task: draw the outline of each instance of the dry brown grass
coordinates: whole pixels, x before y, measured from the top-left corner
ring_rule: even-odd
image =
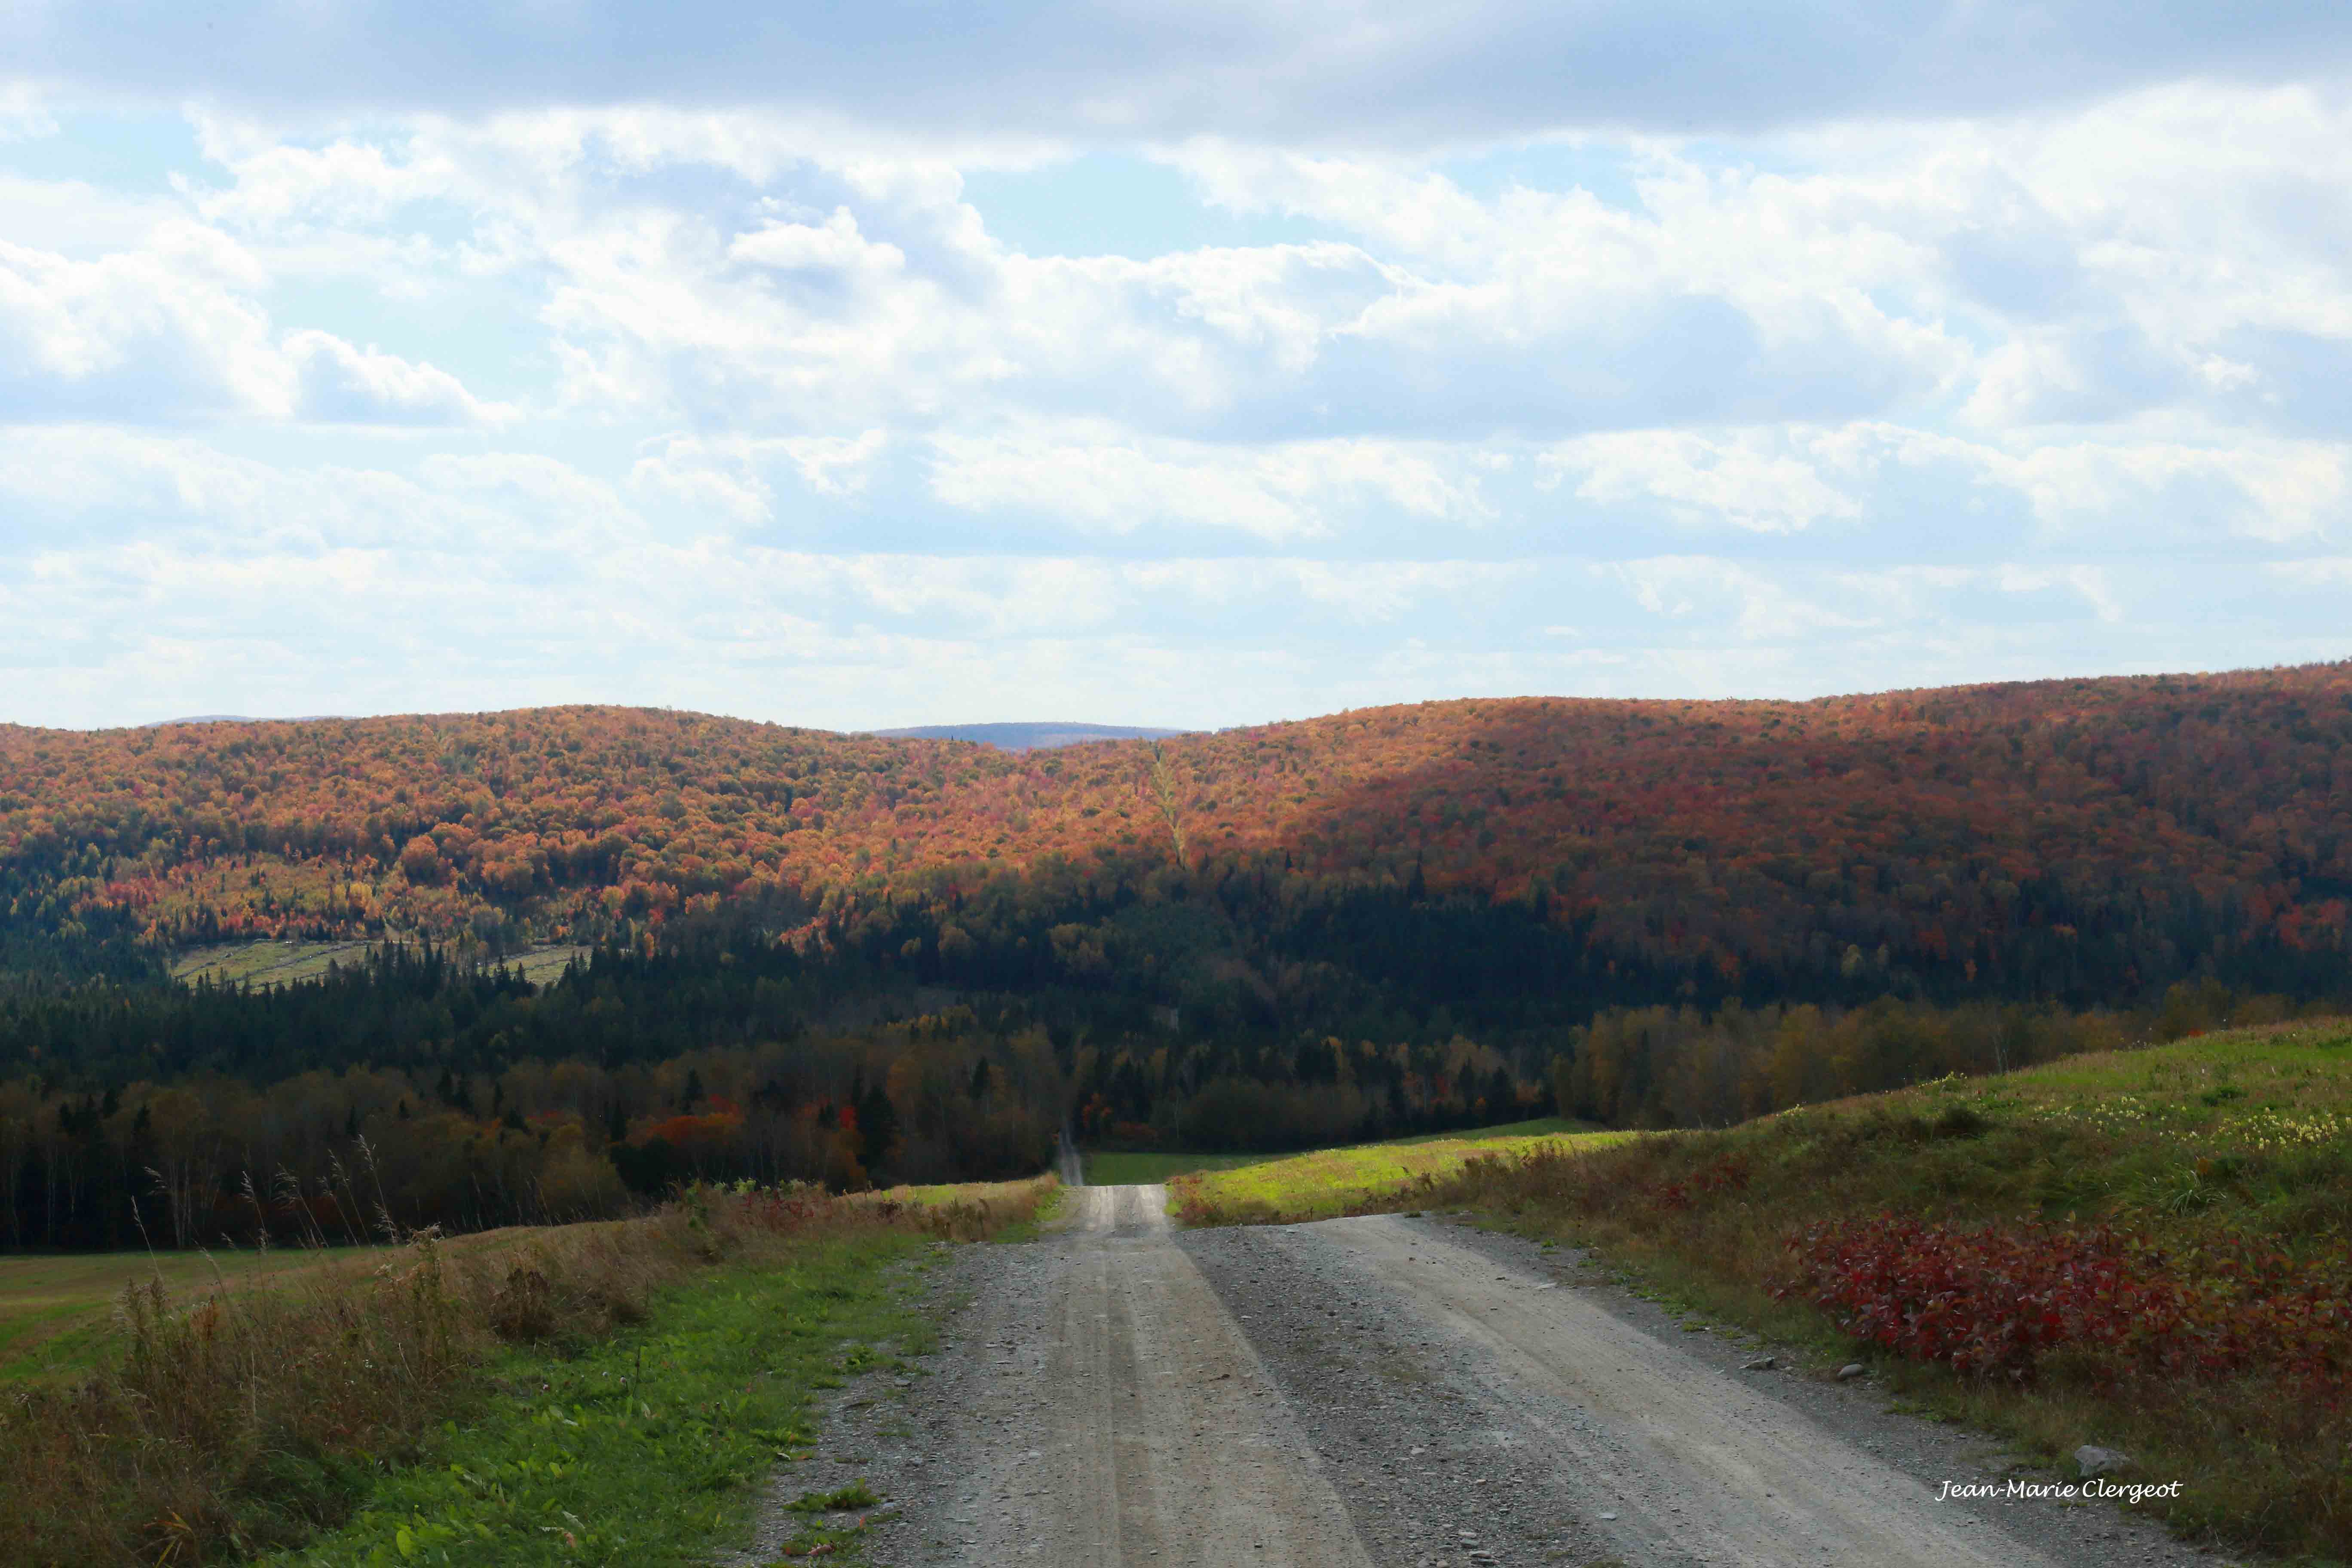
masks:
[[[127,1287],[119,1304],[120,1356],[102,1372],[73,1385],[34,1384],[0,1394],[0,1562],[33,1568],[227,1562],[299,1542],[348,1514],[374,1474],[418,1456],[435,1426],[464,1407],[484,1357],[502,1341],[589,1341],[644,1317],[656,1292],[712,1262],[783,1260],[803,1241],[886,1226],[965,1237],[1026,1219],[1054,1185],[1049,1179],[992,1190],[985,1208],[947,1195],[927,1204],[833,1198],[817,1192],[692,1192],[649,1217],[532,1231],[499,1247],[456,1247],[429,1233],[369,1254],[334,1258],[256,1289],[228,1283],[176,1294],[157,1279]]]

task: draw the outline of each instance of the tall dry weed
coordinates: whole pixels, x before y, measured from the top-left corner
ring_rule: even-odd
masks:
[[[781,1260],[805,1239],[898,1227],[949,1237],[980,1237],[1033,1212],[1048,1183],[1005,1189],[992,1205],[875,1203],[802,1187],[766,1191],[694,1189],[644,1218],[446,1239],[428,1230],[353,1256],[318,1255],[299,1268],[175,1296],[156,1278],[126,1289],[120,1304],[121,1356],[106,1372],[71,1385],[27,1385],[0,1395],[0,1563],[29,1568],[87,1568],[131,1563],[195,1568],[297,1543],[351,1513],[374,1476],[419,1456],[432,1430],[464,1406],[488,1353],[502,1342],[588,1341],[644,1320],[660,1289],[713,1262]]]

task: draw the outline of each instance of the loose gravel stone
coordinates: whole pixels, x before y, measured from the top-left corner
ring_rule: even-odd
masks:
[[[1248,1343],[1244,1363],[1202,1377],[1216,1387],[1256,1384],[1234,1410],[1233,1433],[1085,1427],[1067,1406],[1077,1384],[1049,1371],[1083,1331],[1067,1314],[1097,1298],[1076,1294],[1084,1237],[936,1249],[917,1275],[945,1331],[920,1364],[858,1377],[835,1394],[812,1455],[779,1470],[761,1541],[738,1564],[767,1563],[798,1521],[782,1503],[863,1479],[887,1500],[873,1513],[866,1561],[897,1568],[929,1565],[1165,1568],[1205,1560],[1180,1527],[1143,1549],[1122,1552],[1118,1532],[1083,1542],[1058,1530],[1072,1504],[1071,1467],[1097,1462],[1070,1446],[1087,1430],[1110,1430],[1113,1442],[1206,1444],[1233,1475],[1314,1475],[1336,1500],[1362,1557],[1319,1558],[1270,1537],[1236,1543],[1228,1559],[1314,1568],[1346,1560],[1393,1568],[1461,1568],[1469,1563],[1621,1563],[1676,1568],[1697,1561],[1669,1543],[1628,1551],[1622,1531],[1675,1517],[1695,1500],[1632,1478],[1620,1498],[1582,1471],[1566,1447],[1603,1440],[1518,1373],[1493,1341],[1498,1311],[1601,1310],[1744,1393],[1789,1407],[1836,1441],[1924,1486],[2005,1480],[2014,1462],[1990,1442],[1890,1411],[1869,1381],[1751,1375],[1805,1363],[1780,1346],[1764,1357],[1716,1333],[1682,1333],[1680,1321],[1622,1289],[1570,1248],[1553,1252],[1443,1217],[1411,1223],[1415,1265],[1468,1247],[1492,1266],[1459,1276],[1482,1296],[1451,1319],[1370,1268],[1346,1228],[1375,1222],[1183,1232],[1174,1241]],[[1934,1515],[1996,1561],[2174,1568],[2213,1562],[2116,1508],[1998,1497],[1942,1501]],[[1148,1359],[1106,1374],[1139,1402],[1171,1367]],[[1139,1331],[1093,1342],[1147,1346],[1161,1342]]]

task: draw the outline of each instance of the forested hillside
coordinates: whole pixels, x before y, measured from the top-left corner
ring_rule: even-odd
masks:
[[[1111,858],[1182,871],[1195,886],[1384,889],[1422,903],[1452,896],[1527,909],[1607,959],[1739,984],[1747,974],[1911,973],[1931,988],[2103,997],[2174,979],[2207,957],[2281,990],[2332,983],[2343,958],[2352,877],[2352,665],[2217,676],[2053,682],[1782,703],[1491,700],[1375,710],[1225,733],[1014,754],[968,743],[827,734],[663,711],[570,708],[472,716],[205,725],[93,733],[0,729],[0,874],[9,879],[11,956],[92,954],[121,935],[176,943],[244,935],[353,935],[393,931],[481,942],[634,936],[682,913],[747,900],[803,932],[841,932],[908,900],[947,917],[988,877],[1038,868],[1054,900]]]
[[[662,711],[604,709],[70,732],[0,729],[0,1167],[8,1240],[119,1229],[169,1124],[205,1169],[324,1178],[324,1162],[408,1149],[390,1208],[469,1224],[604,1203],[680,1174],[984,1174],[1040,1157],[1066,1115],[1096,1139],[1269,1148],[1559,1109],[1630,1125],[1714,1123],[1802,1100],[2342,1001],[2352,992],[2352,665],[2215,676],[2056,682],[1782,703],[1476,700],[1358,711],[1289,725],[1020,753],[958,742],[835,735]],[[376,939],[375,961],[268,993],[168,983],[165,961],[185,944],[257,937]],[[496,968],[501,955],[540,940],[597,949],[595,961],[543,987]]]

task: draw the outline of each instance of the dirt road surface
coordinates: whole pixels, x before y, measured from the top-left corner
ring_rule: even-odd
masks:
[[[1050,1565],[1054,1568],[1474,1568],[1496,1563],[1997,1568],[2212,1563],[2107,1505],[1937,1500],[1938,1481],[1983,1482],[2004,1464],[1988,1444],[1892,1413],[1870,1388],[1739,1367],[1751,1354],[1727,1339],[1698,1333],[1527,1243],[1439,1220],[1381,1215],[1291,1226],[1173,1232],[1161,1187],[1091,1187],[1067,1194],[1063,1230],[1032,1245],[963,1248],[943,1273],[955,1310],[929,1375],[898,1379],[883,1398],[845,1396],[829,1458],[781,1482],[785,1491],[865,1476],[895,1504],[868,1549],[875,1564]]]
[[[984,1446],[990,1459],[967,1477],[960,1560],[970,1563],[1202,1565],[1285,1562],[1370,1568],[1342,1507],[1279,1394],[1234,1321],[1172,1237],[1162,1187],[1081,1187],[1067,1195],[1071,1231],[1049,1247],[1050,1267],[1035,1280],[979,1302],[973,1324],[1000,1376],[963,1415],[983,1426],[1020,1424],[1025,1412],[1050,1411],[1053,1418],[1030,1448]]]

